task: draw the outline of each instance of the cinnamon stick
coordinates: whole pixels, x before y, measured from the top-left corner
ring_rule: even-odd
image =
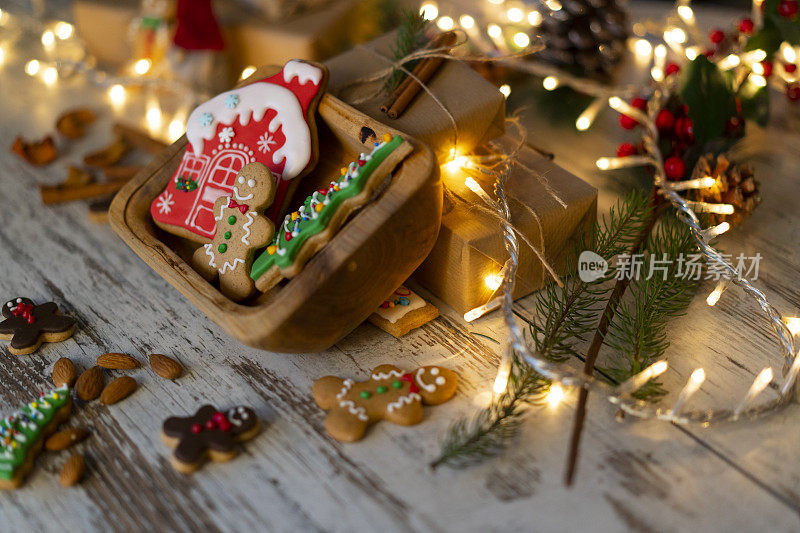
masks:
[[[97,197],[115,193],[121,189],[125,184],[127,180],[118,180],[105,183],[95,183],[79,186],[66,186],[58,185],[54,186],[46,185],[40,185],[40,191],[43,204],[47,205]]]
[[[137,128],[120,123],[115,123],[112,129],[113,133],[122,138],[127,144],[153,154],[159,153],[168,146],[165,142],[152,137],[145,132]]]
[[[438,70],[444,60],[440,57],[426,57],[421,60],[412,71],[413,76],[408,76],[393,92],[380,109],[393,119],[401,115],[422,88],[420,81],[423,85],[428,82]],[[458,38],[454,32],[446,32],[438,35],[430,44],[433,49],[452,46]]]

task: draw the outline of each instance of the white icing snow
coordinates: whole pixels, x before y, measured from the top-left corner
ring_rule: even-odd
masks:
[[[319,85],[322,79],[323,73],[321,69],[308,63],[294,59],[286,63],[283,68],[283,78],[286,83],[290,83],[293,78],[297,77],[299,81],[300,85],[305,85],[309,80],[315,85]]]

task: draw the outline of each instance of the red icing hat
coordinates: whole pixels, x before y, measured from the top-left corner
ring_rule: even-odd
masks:
[[[177,20],[177,26],[173,41],[176,46],[188,50],[211,50],[218,51],[224,49],[224,43],[220,29],[213,12],[210,0],[178,0],[176,16]]]

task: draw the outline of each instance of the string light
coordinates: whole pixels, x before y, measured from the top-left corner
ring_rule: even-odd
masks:
[[[699,48],[697,47],[689,47],[685,49],[685,54],[688,60],[693,61],[699,54]]]
[[[481,317],[490,312],[494,311],[500,307],[502,302],[500,298],[494,298],[485,304],[471,310],[465,313],[463,318],[468,323],[473,321]]]
[[[726,221],[707,229],[703,230],[702,235],[706,241],[710,241],[722,234],[726,232],[730,229],[730,224]]]
[[[502,36],[502,30],[499,25],[495,24],[490,24],[487,28],[487,34],[493,39],[500,39]]]
[[[42,73],[42,78],[44,82],[47,86],[53,86],[57,81],[58,77],[58,73],[55,67],[46,67]]]
[[[419,12],[423,19],[431,21],[437,18],[439,13],[438,8],[435,4],[431,3],[426,3],[421,6]]]
[[[635,41],[634,50],[636,55],[642,57],[649,57],[652,52],[652,46],[650,42],[645,39],[639,39]]]
[[[501,360],[493,386],[493,390],[495,394],[501,394],[506,390],[510,373],[511,365],[511,361],[509,357],[505,357]]]
[[[561,10],[563,6],[562,5],[558,0],[546,0],[545,5],[552,11],[557,11]]]
[[[256,67],[252,66],[248,66],[243,69],[239,79],[243,80],[247,78],[252,75],[256,71]]]
[[[148,100],[145,118],[149,130],[153,135],[157,135],[160,133],[162,125],[162,112],[155,98]]]
[[[134,67],[134,72],[138,75],[145,75],[150,69],[152,64],[149,59],[144,58],[135,62]]]
[[[516,46],[520,48],[526,48],[530,43],[530,38],[526,33],[522,32],[517,32],[513,37],[513,41]]]
[[[124,103],[126,99],[126,90],[122,85],[118,84],[114,84],[109,88],[108,92],[109,98],[112,104],[115,109],[119,109]]]
[[[678,182],[672,182],[667,184],[667,187],[675,191],[679,191],[691,189],[699,189],[708,188],[714,186],[716,182],[716,179],[710,176],[696,179],[692,179]]]
[[[40,64],[38,60],[34,59],[27,62],[25,67],[25,71],[28,75],[33,76],[38,73],[40,68]]]
[[[62,40],[67,40],[73,35],[74,29],[73,25],[64,21],[60,21],[56,23],[54,28],[54,32],[57,37]]]
[[[46,50],[50,50],[54,47],[55,41],[55,36],[52,30],[48,30],[42,33],[41,40],[42,44]]]
[[[5,61],[5,50],[1,45],[0,47],[0,65],[2,65]]]
[[[171,142],[174,142],[180,138],[185,132],[186,127],[185,122],[185,113],[177,113],[173,118],[168,127],[168,136]]]
[[[727,215],[733,214],[735,210],[734,206],[730,204],[722,204],[699,202],[686,200],[686,204],[692,208],[695,212],[702,213],[711,213]]]
[[[793,336],[800,333],[800,318],[796,317],[789,317],[784,320],[790,332]]]
[[[484,283],[490,290],[495,291],[500,287],[503,279],[500,273],[490,274],[484,277]]]
[[[604,106],[605,102],[603,98],[596,98],[581,114],[576,121],[576,129],[579,131],[585,131],[589,129],[594,122],[600,110]]]
[[[692,9],[687,5],[681,5],[677,7],[677,12],[681,19],[688,24],[693,24],[694,20],[694,14]]]
[[[642,371],[632,376],[626,380],[617,387],[617,392],[622,396],[626,396],[632,394],[644,386],[651,380],[663,374],[668,369],[668,363],[664,360],[660,360],[650,365]]]
[[[602,170],[614,170],[622,168],[626,168],[650,164],[652,161],[648,156],[636,155],[635,156],[621,157],[607,157],[599,158],[596,162],[597,167]]]
[[[506,15],[509,21],[513,23],[519,23],[523,20],[525,16],[524,12],[519,7],[513,7],[507,10]]]
[[[709,295],[706,300],[706,303],[710,306],[715,306],[718,302],[726,288],[729,283],[727,280],[720,280],[714,289]]]
[[[752,74],[747,78],[751,83],[757,87],[761,88],[767,86],[767,81],[765,77],[761,75],[756,74]]]
[[[459,19],[459,23],[462,28],[467,29],[472,29],[475,24],[474,18],[469,15],[464,14]]]
[[[449,31],[454,28],[455,24],[452,18],[448,16],[442,16],[437,21],[437,25],[441,30],[445,31]]]
[[[705,372],[703,368],[699,368],[694,370],[671,410],[676,416],[680,411],[683,404],[687,402],[702,385],[706,378]]]
[[[559,83],[557,78],[553,76],[548,76],[543,79],[542,84],[544,88],[549,91],[555,90],[558,87]]]
[[[528,13],[527,19],[529,24],[534,27],[538,27],[542,23],[543,19],[539,11],[533,10]]]
[[[508,84],[504,84],[499,87],[499,91],[503,94],[505,98],[509,97],[511,92],[511,88]]]
[[[564,398],[566,394],[563,388],[560,383],[553,383],[550,387],[546,397],[546,401],[551,408],[554,408],[558,406]]]
[[[748,406],[773,380],[773,371],[771,367],[766,367],[758,374],[744,398],[734,410],[733,418],[734,420],[738,419],[741,414]]]
[[[739,56],[735,54],[730,54],[721,60],[717,63],[718,67],[722,70],[729,70],[738,66],[742,62]]]

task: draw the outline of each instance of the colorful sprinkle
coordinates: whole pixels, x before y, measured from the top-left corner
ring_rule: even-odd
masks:
[[[383,138],[384,142],[390,142],[392,139],[392,135],[388,133],[383,134]]]
[[[239,104],[240,100],[238,94],[229,94],[226,98],[225,103],[226,107],[231,109],[236,107]]]
[[[205,112],[200,115],[199,120],[200,124],[203,126],[210,126],[213,121],[213,117],[211,113]]]
[[[218,248],[219,253],[225,253],[227,249],[227,245],[223,243],[224,244],[220,244]]]
[[[275,245],[271,245],[267,247],[267,253],[270,255],[274,255],[277,250],[277,246]]]
[[[234,225],[235,224],[237,219],[236,218],[236,217],[232,215],[228,217],[228,222],[230,225]]]
[[[233,234],[229,231],[228,231],[224,233],[224,238],[226,239],[230,239],[232,235]]]
[[[371,393],[368,391],[362,391],[360,394],[361,398],[365,399],[369,399],[371,397]]]
[[[402,381],[396,380],[392,382],[392,387],[396,389],[402,388],[403,384]]]
[[[376,390],[380,394],[386,393],[388,389],[387,388],[386,386],[380,385],[382,386],[378,386]]]

